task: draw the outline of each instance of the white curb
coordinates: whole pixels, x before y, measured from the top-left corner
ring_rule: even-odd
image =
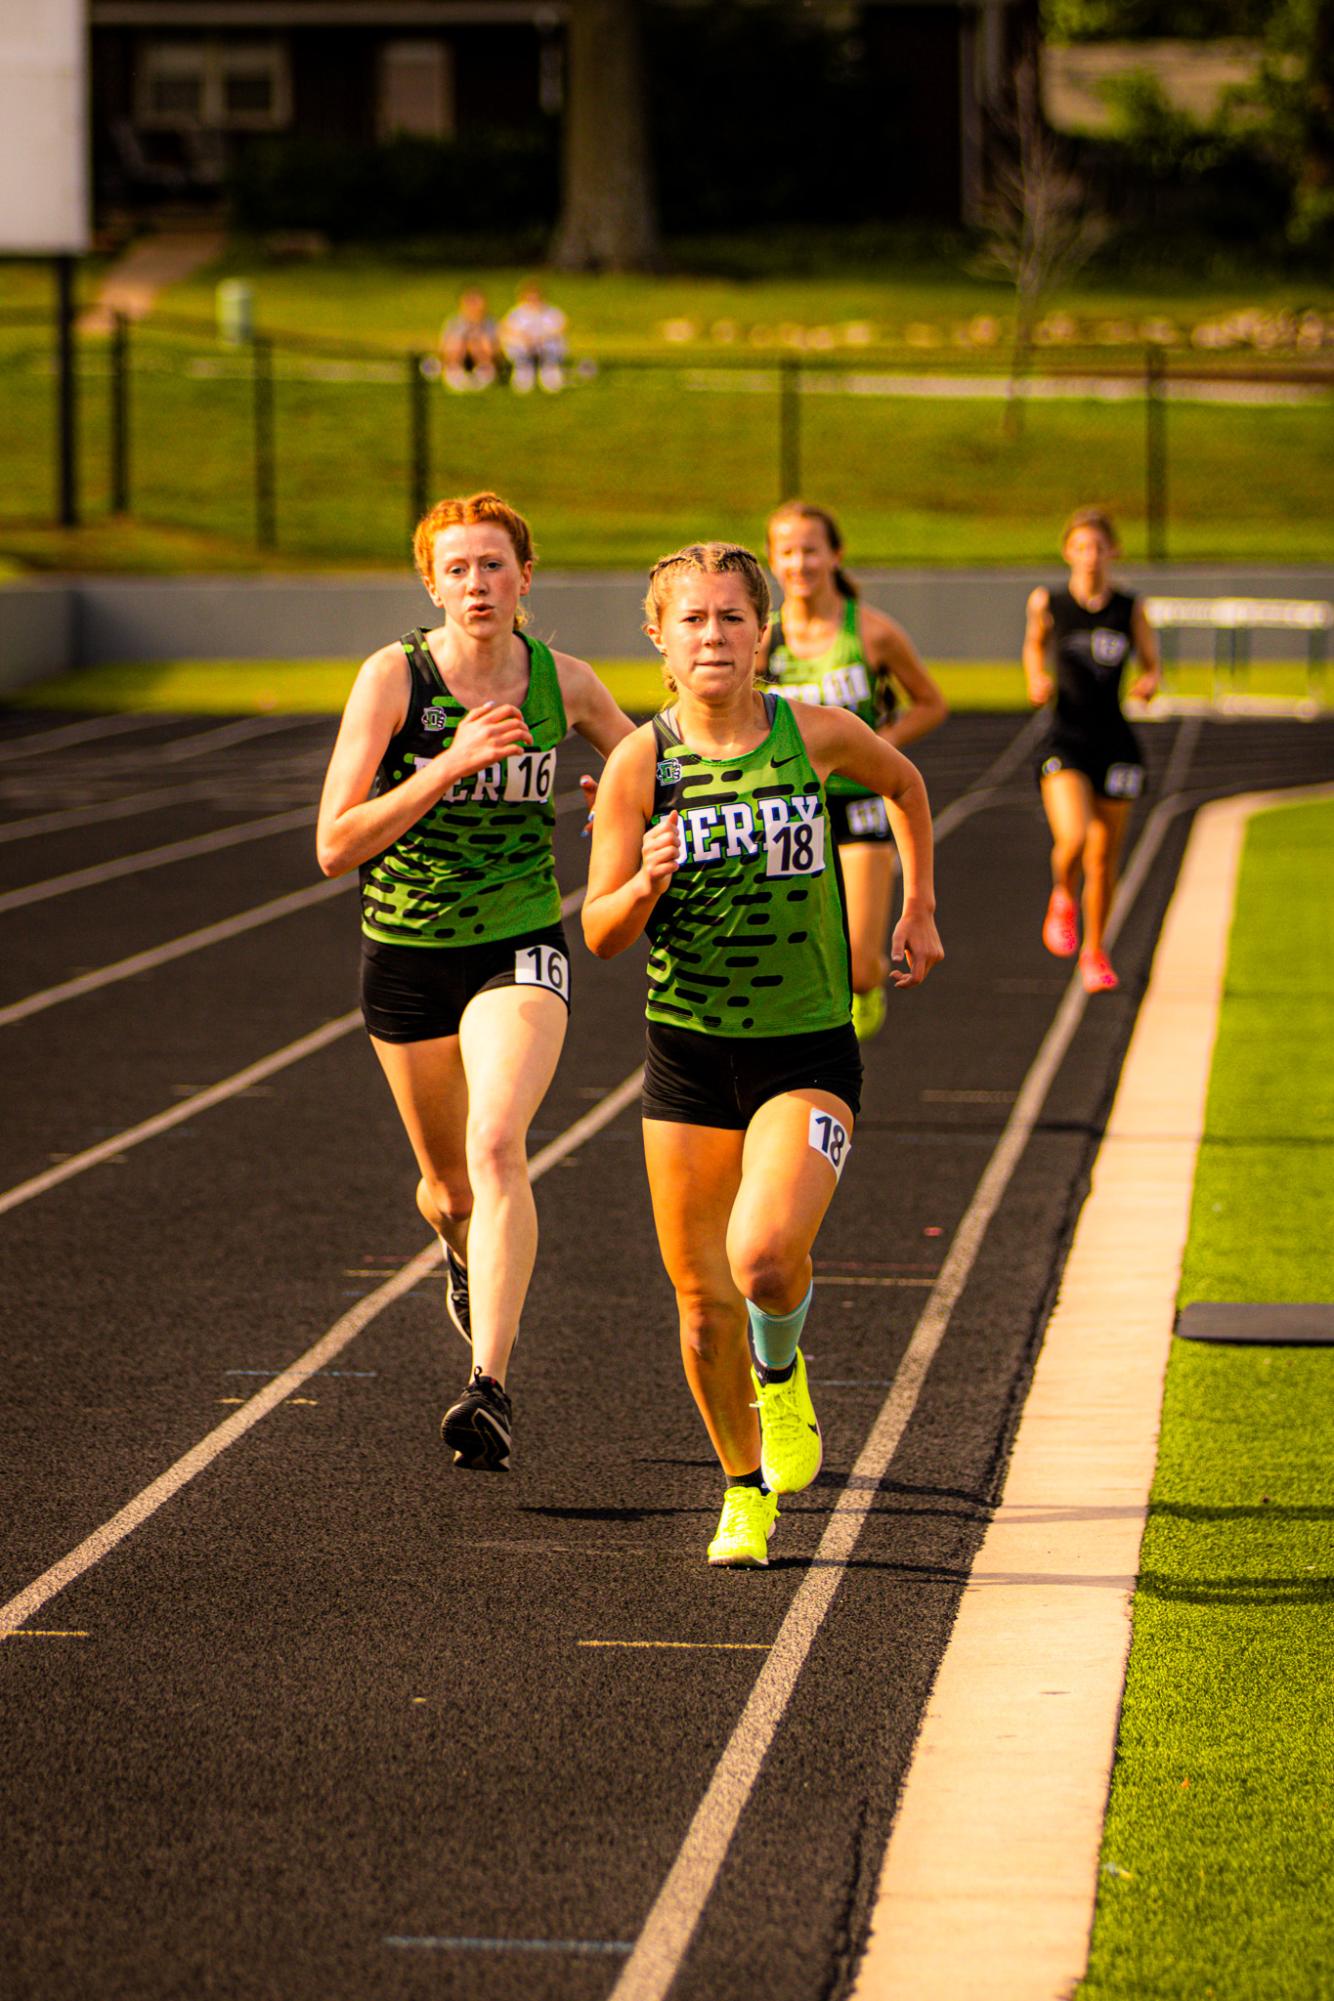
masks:
[[[889,1846],[852,2001],[1065,2001],[1084,1975],[1098,1879],[1099,1854],[1131,1631],[1131,1607],[1156,1453],[1159,1418],[1246,823],[1256,811],[1334,794],[1332,786],[1238,796],[1203,808],[1195,822],[1014,1446],[1002,1499],[977,1555],[925,1714]]]

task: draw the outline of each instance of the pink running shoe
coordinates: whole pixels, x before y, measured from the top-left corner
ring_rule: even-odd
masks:
[[[1086,992],[1093,994],[1115,990],[1119,985],[1119,979],[1106,955],[1101,950],[1082,954],[1080,958],[1080,975]]]
[[[1052,890],[1043,925],[1042,936],[1045,948],[1055,956],[1067,958],[1075,954],[1078,944],[1077,915],[1075,901],[1067,891],[1057,887]]]

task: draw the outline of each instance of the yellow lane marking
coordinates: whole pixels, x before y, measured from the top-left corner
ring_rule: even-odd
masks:
[[[818,1285],[891,1287],[930,1288],[937,1282],[931,1277],[878,1277],[868,1276],[816,1275],[814,1283]]]
[[[66,1638],[84,1638],[91,1637],[91,1632],[84,1630],[54,1630],[20,1628],[0,1629],[0,1640],[18,1637]]]
[[[600,1648],[614,1648],[688,1650],[704,1649],[750,1651],[770,1651],[771,1643],[690,1642],[651,1640],[592,1639],[575,1642],[579,1647]]]

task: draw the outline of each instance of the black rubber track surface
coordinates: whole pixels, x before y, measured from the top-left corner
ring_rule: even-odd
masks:
[[[456,1474],[437,1441],[438,1416],[466,1373],[435,1276],[373,1319],[340,1356],[0,1644],[6,1751],[0,1782],[3,1991],[17,1997],[274,1997],[274,2001],[608,1996],[667,1874],[877,1410],[1069,977],[1041,948],[1046,832],[1026,758],[940,846],[940,920],[949,960],[920,993],[891,996],[849,1168],[817,1251],[820,1285],[806,1343],[828,1456],[818,1485],[784,1505],[768,1572],[712,1572],[703,1561],[721,1485],[684,1385],[648,1209],[633,1106],[538,1184],[542,1247],[514,1371],[516,1463],[509,1477]],[[410,1155],[365,1038],[355,1029],[257,1086],[0,1213],[4,1273],[3,1600],[19,1592],[91,1534],[423,1246]],[[1119,941],[1120,992],[1089,1004],[794,1691],[672,1992],[681,2001],[813,2001],[846,1993],[918,1718],[991,1505],[1189,829],[1186,811],[1173,821]],[[355,1005],[355,899],[336,893],[73,998],[49,998],[62,983],[317,884],[306,825],[6,907],[12,891],[313,803],[334,724],[309,718],[229,742],[224,721],[158,718],[41,747],[66,717],[0,717],[0,1011],[44,994],[48,1001],[0,1024],[6,1076],[0,1195],[280,1049]],[[636,1069],[642,1046],[640,955],[598,966],[575,944],[576,1006],[563,1064],[533,1134],[534,1153]],[[1331,724],[1209,720],[1176,773],[1189,800],[1330,776]],[[958,717],[920,751],[937,812],[973,789],[1022,728],[1018,717]],[[562,882],[577,888],[587,854],[573,809],[558,824]],[[1157,787],[1185,724],[1145,730]],[[584,766],[567,750],[561,788]]]

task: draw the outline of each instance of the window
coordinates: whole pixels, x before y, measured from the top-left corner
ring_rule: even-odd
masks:
[[[377,131],[381,140],[404,134],[435,139],[451,139],[456,131],[451,50],[442,41],[390,40],[380,46]]]
[[[233,42],[217,38],[173,41],[146,40],[139,46],[136,73],[137,122],[144,128],[186,130],[203,129],[278,130],[290,123],[290,77],[286,47],[281,41]]]

